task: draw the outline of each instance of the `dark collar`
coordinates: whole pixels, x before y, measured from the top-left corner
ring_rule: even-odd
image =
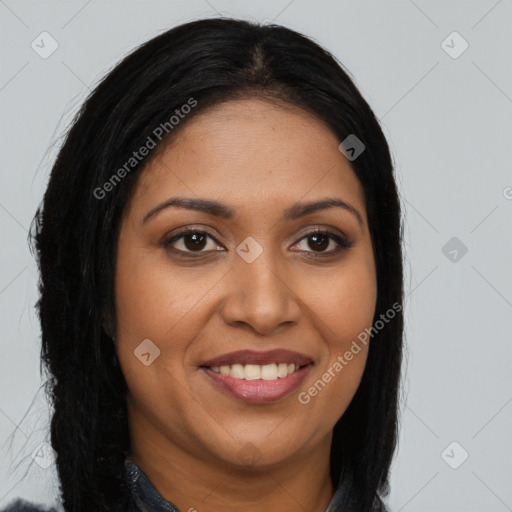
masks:
[[[127,479],[134,500],[139,512],[180,512],[176,506],[162,497],[146,475],[138,465],[128,460],[125,464],[125,472]]]

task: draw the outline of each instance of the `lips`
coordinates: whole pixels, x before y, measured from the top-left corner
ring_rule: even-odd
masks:
[[[230,366],[235,364],[246,365],[250,364],[255,365],[266,365],[274,363],[278,364],[282,363],[291,364],[295,364],[298,368],[310,364],[314,361],[306,355],[297,352],[284,349],[275,349],[263,352],[250,350],[241,350],[227,353],[205,361],[200,364],[200,367],[205,367],[207,368],[225,366]]]
[[[201,370],[208,380],[214,387],[230,397],[248,404],[265,404],[274,403],[284,399],[289,396],[297,390],[312,369],[312,365],[305,365],[283,378],[278,378],[274,380],[266,380],[262,379],[250,380],[235,378],[231,376],[218,373],[207,367],[202,367]]]

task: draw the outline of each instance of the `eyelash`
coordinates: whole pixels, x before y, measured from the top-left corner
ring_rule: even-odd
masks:
[[[344,237],[338,234],[328,230],[317,228],[303,235],[294,245],[295,245],[312,236],[317,235],[323,235],[334,241],[337,245],[336,250],[318,252],[312,251],[304,251],[314,256],[307,256],[315,258],[319,256],[321,257],[332,256],[339,253],[345,249],[351,248],[354,245]],[[218,252],[216,251],[206,251],[202,250],[196,251],[186,251],[171,247],[171,244],[181,239],[187,235],[194,234],[205,235],[213,240],[219,245],[222,245],[208,232],[193,228],[187,228],[162,243],[162,246],[166,249],[181,256],[195,258],[210,252]]]

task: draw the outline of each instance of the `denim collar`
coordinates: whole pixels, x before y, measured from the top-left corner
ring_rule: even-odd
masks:
[[[125,462],[125,471],[128,483],[131,490],[134,501],[137,507],[137,512],[180,512],[177,506],[163,498],[140,467],[132,461]],[[336,512],[341,510],[341,504],[345,499],[350,484],[348,480],[344,480],[338,487],[325,512]],[[384,507],[381,511],[386,512]]]
[[[176,506],[162,497],[146,475],[138,465],[131,461],[125,462],[125,472],[128,484],[130,488],[133,499],[136,506],[136,512],[180,512]]]

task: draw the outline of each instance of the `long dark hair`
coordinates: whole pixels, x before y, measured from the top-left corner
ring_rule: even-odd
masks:
[[[172,28],[142,45],[114,67],[89,96],[74,119],[52,169],[48,187],[31,226],[31,241],[35,246],[40,273],[38,311],[42,329],[42,360],[48,372],[47,391],[52,405],[51,442],[56,452],[63,504],[69,512],[107,512],[129,502],[129,492],[123,477],[124,463],[130,447],[126,405],[126,385],[111,337],[115,325],[114,276],[120,221],[138,178],[149,158],[125,166],[135,152],[151,138],[160,147],[193,117],[209,106],[236,98],[258,96],[285,101],[310,112],[326,122],[341,142],[352,133],[365,144],[365,150],[351,165],[364,189],[370,230],[376,263],[378,295],[374,322],[394,304],[403,304],[403,282],[400,203],[393,174],[393,165],[386,139],[372,111],[341,64],[332,55],[310,39],[285,27],[224,18],[197,20]],[[403,313],[399,307],[393,319],[372,338],[363,377],[351,404],[335,426],[331,451],[331,476],[334,487],[345,473],[353,476],[349,499],[355,500],[359,512],[369,512],[388,491],[388,475],[397,440],[400,371],[402,355]],[[193,102],[195,106],[176,125],[168,121],[182,106]],[[165,126],[161,137],[154,137],[157,126]]]

